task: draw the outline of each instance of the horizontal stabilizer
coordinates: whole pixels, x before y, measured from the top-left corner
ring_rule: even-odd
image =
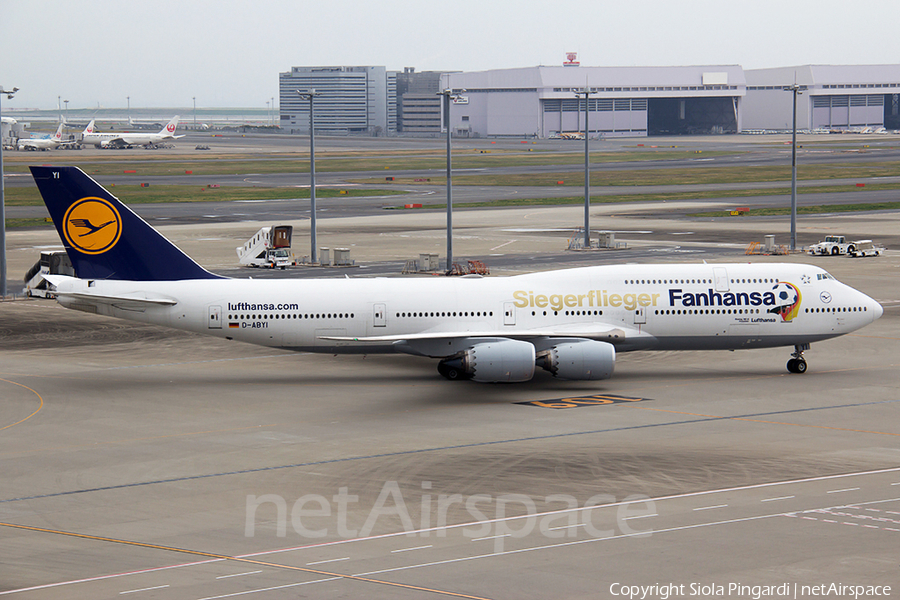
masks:
[[[127,310],[143,309],[152,306],[173,306],[179,303],[175,299],[163,297],[146,297],[139,295],[123,295],[115,296],[77,292],[57,292],[57,296],[64,303],[66,299],[71,299],[94,304],[103,304],[113,306]]]
[[[84,304],[113,306],[127,310],[143,310],[151,306],[174,306],[179,302],[173,298],[144,291],[138,291],[121,294],[102,294],[83,291],[85,282],[76,278],[64,275],[43,274],[42,277],[54,287],[53,291],[63,304],[70,304],[74,301]]]

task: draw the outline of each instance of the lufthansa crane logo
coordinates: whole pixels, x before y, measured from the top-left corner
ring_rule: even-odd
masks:
[[[63,223],[63,231],[65,238],[69,245],[80,252],[87,254],[101,254],[112,248],[118,241],[121,235],[121,217],[110,201],[96,197],[87,197],[79,200],[70,206],[65,215]]]

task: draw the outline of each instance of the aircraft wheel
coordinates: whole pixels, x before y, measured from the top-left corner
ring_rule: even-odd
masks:
[[[807,364],[804,359],[800,359],[792,358],[787,362],[787,368],[790,373],[802,374],[807,371]]]

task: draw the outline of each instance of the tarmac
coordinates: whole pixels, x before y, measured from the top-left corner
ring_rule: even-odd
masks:
[[[634,586],[671,585],[684,596],[727,596],[728,585],[797,587],[834,583],[875,586],[900,585],[896,548],[900,542],[900,443],[897,342],[900,337],[900,253],[890,250],[885,256],[863,259],[793,255],[751,259],[812,262],[884,303],[883,319],[854,334],[812,345],[806,375],[787,374],[788,348],[739,352],[620,353],[612,380],[566,383],[540,372],[530,384],[496,385],[445,381],[430,360],[406,356],[349,356],[294,354],[69,311],[46,299],[0,303],[0,443],[4,483],[0,506],[0,594],[20,598],[205,598],[256,597],[479,598],[614,597]],[[563,250],[581,207],[545,207],[460,212],[456,219],[457,255],[484,258],[500,275],[593,262],[743,261],[746,242],[771,231],[783,239],[785,221],[671,219],[651,206],[599,207],[591,214],[629,244],[627,250],[574,253]],[[320,244],[349,247],[359,266],[346,272],[353,277],[445,247],[441,213],[393,213],[382,216],[320,220]],[[233,248],[257,229],[255,223],[163,227],[162,232],[209,269],[234,270]],[[802,228],[878,239],[898,231],[897,213],[804,217]],[[25,271],[39,249],[59,244],[52,232],[10,232],[10,273]],[[296,221],[295,246],[303,246],[305,221]],[[296,269],[277,276],[313,276],[316,269]]]

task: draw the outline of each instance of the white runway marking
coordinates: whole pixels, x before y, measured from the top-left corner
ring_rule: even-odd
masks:
[[[262,570],[258,570],[256,571],[241,573],[226,575],[216,577],[217,581],[219,579],[223,579],[242,576],[255,574],[262,573]]]
[[[318,561],[306,563],[306,566],[310,566],[329,563],[342,561],[349,560],[350,557],[341,557],[343,558],[338,558]]]
[[[162,589],[170,587],[169,585],[160,585],[162,586],[157,586],[139,589],[133,590],[124,591],[120,592],[120,595],[127,594],[135,593],[153,590]]]
[[[424,549],[431,548],[434,546],[432,545],[425,545],[423,546],[414,547],[392,550],[391,553],[397,553],[406,552]]]
[[[703,507],[698,507],[693,509],[693,511],[699,511],[716,509],[725,507],[729,506],[726,504],[722,504],[720,505],[715,505]]]

